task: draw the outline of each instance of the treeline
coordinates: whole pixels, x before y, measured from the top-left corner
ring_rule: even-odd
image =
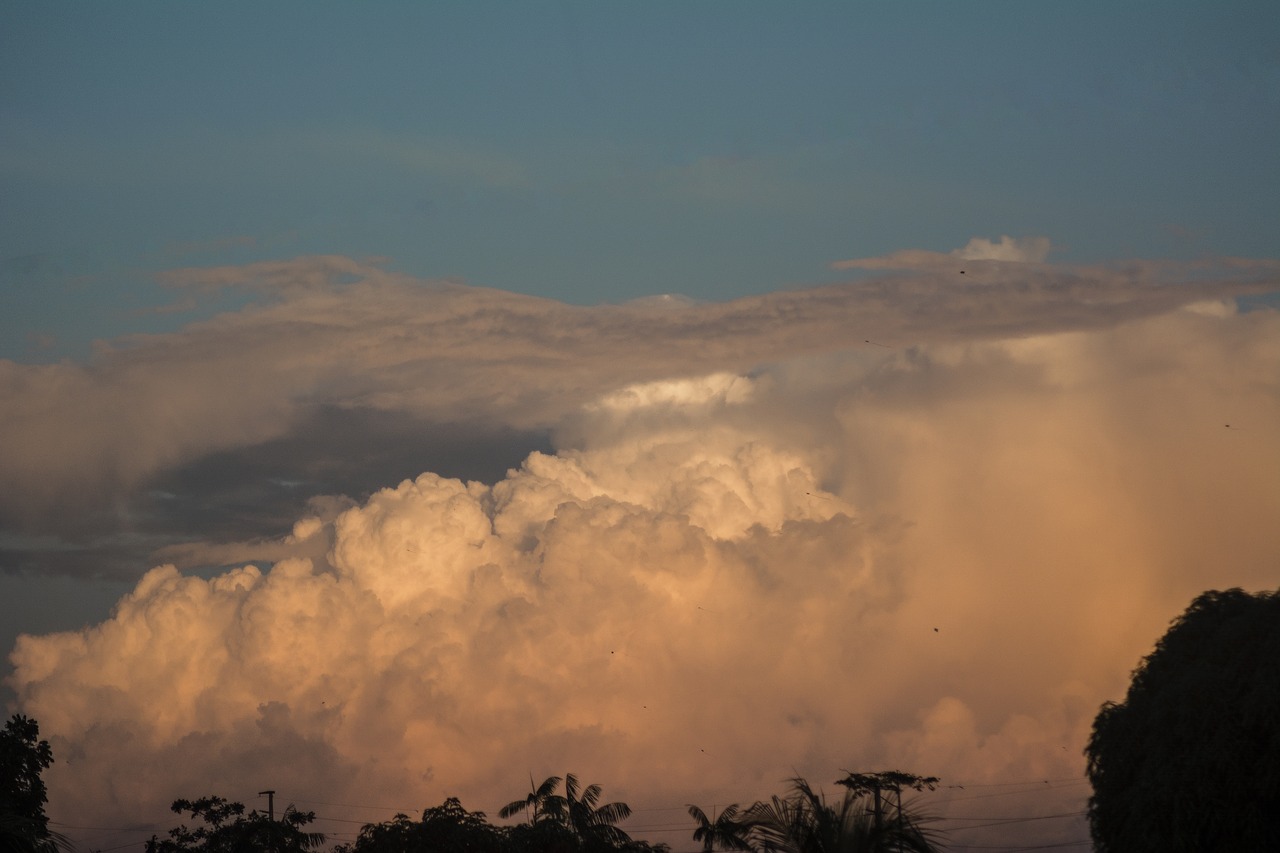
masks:
[[[519,824],[498,826],[490,823],[484,812],[466,810],[455,797],[424,811],[418,820],[400,813],[387,822],[364,824],[354,842],[337,846],[333,853],[668,853],[670,846],[632,838],[619,824],[631,817],[631,808],[623,802],[602,803],[600,784],[581,785],[575,775],[551,776],[499,810],[500,819],[525,818]],[[793,779],[788,793],[741,809],[737,803],[709,815],[696,805],[688,805],[693,839],[708,853],[719,850],[765,853],[925,853],[936,849],[934,837],[902,802],[902,789],[932,790],[938,779],[894,772],[849,775],[837,783],[845,787],[844,795],[831,803],[803,779]],[[278,819],[218,796],[175,800],[170,808],[192,820],[144,842],[145,853],[295,853],[320,849],[328,842],[324,834],[311,829],[317,815],[288,806]],[[50,829],[45,810],[48,795],[41,774],[54,761],[48,742],[40,739],[37,721],[15,714],[0,732],[0,853],[58,853],[74,849],[67,839]]]
[[[838,782],[847,789],[841,798],[831,803],[803,779],[793,779],[789,793],[742,809],[735,803],[709,816],[695,804],[687,807],[693,823],[692,838],[708,853],[716,850],[784,853],[932,853],[938,840],[924,826],[924,821],[902,805],[902,789],[933,789],[938,779],[897,772],[869,774],[851,774]],[[499,818],[525,817],[522,823],[506,826],[492,825],[483,812],[467,811],[455,797],[424,811],[419,821],[400,813],[389,821],[364,825],[354,843],[337,846],[334,853],[667,853],[669,846],[631,838],[618,824],[632,815],[629,805],[619,802],[600,804],[601,786],[582,786],[572,773],[562,777],[550,777],[524,797],[500,808]],[[193,829],[184,825],[170,831],[168,839],[153,838],[146,844],[146,853],[236,853],[240,851],[310,851],[324,845],[325,835],[306,830],[316,814],[288,808],[279,822],[214,796],[198,800],[174,802],[173,810],[199,819],[203,824]]]

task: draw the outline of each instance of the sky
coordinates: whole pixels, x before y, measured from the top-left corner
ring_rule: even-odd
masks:
[[[317,812],[332,837],[454,797],[491,815],[542,777],[572,772],[633,806],[635,834],[693,850],[685,808],[765,799],[798,773],[829,790],[845,771],[903,770],[943,779],[918,805],[944,819],[951,849],[1086,848],[1084,744],[1100,703],[1122,698],[1130,672],[1178,613],[1206,588],[1280,588],[1280,160],[1280,12],[1268,3],[673,4],[125,4],[4,3],[0,14],[0,584],[5,706],[36,718],[53,747],[49,815],[85,849],[130,849],[174,823],[168,802],[215,792],[256,806],[260,789]]]

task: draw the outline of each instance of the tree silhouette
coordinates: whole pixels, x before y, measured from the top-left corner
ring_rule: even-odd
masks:
[[[704,853],[711,853],[715,849],[745,851],[751,849],[746,837],[747,825],[739,816],[739,805],[735,803],[727,806],[713,819],[709,818],[701,808],[692,804],[687,805],[688,812],[698,825],[693,834],[693,841],[702,841]]]
[[[631,808],[621,801],[597,806],[603,789],[597,784],[589,785],[579,792],[578,780],[572,773],[565,776],[566,797],[562,801],[552,803],[553,807],[562,807],[566,824],[572,832],[585,840],[603,842],[615,846],[623,845],[631,840],[628,834],[615,825],[631,816]]]
[[[335,849],[335,853],[415,853],[419,851],[447,851],[451,853],[501,853],[505,849],[503,832],[488,823],[483,812],[468,812],[456,798],[448,798],[442,805],[424,810],[421,821],[412,821],[406,815],[398,814],[390,821],[378,824],[368,824],[363,826],[354,845],[342,845]]]
[[[893,820],[900,823],[905,819],[901,797],[903,788],[909,788],[916,791],[935,790],[940,780],[936,777],[925,777],[894,770],[871,773],[857,773],[846,771],[847,776],[836,783],[845,787],[855,796],[871,796],[872,812],[876,826],[880,827],[884,822],[885,792],[891,792],[894,796],[895,813]]]
[[[823,794],[814,791],[804,778],[791,779],[792,791],[787,797],[773,796],[769,802],[757,802],[747,811],[748,837],[753,846],[769,853],[888,853],[893,850],[908,853],[933,853],[936,849],[932,834],[922,829],[923,818],[905,815],[900,820],[881,822],[868,806],[866,795],[849,790],[837,804],[828,804]]]
[[[1238,589],[1205,592],[1194,600],[1135,671],[1124,703],[1105,703],[1097,715],[1086,751],[1093,792],[1088,808],[1091,831],[1097,851],[1155,851],[1280,850],[1280,592],[1252,595]]]
[[[215,795],[194,800],[175,800],[170,809],[176,813],[189,812],[193,818],[199,818],[204,824],[190,829],[185,824],[170,830],[168,839],[151,838],[145,845],[145,853],[250,853],[257,850],[266,853],[298,853],[320,847],[326,838],[323,834],[303,831],[302,827],[315,820],[315,812],[299,812],[290,805],[279,822],[255,811],[245,815],[245,805]]]
[[[612,825],[611,821],[623,818],[630,811],[623,803],[598,806],[599,786],[592,786],[580,791],[576,778],[571,775],[566,779],[565,795],[554,794],[562,779],[552,777],[533,789],[529,798],[511,803],[502,810],[508,817],[525,810],[530,820],[511,827],[495,827],[488,823],[483,812],[467,812],[454,797],[438,807],[425,810],[421,821],[414,821],[402,814],[387,822],[365,825],[354,844],[338,846],[334,853],[669,853],[666,846],[631,840],[626,834]],[[570,818],[577,814],[576,823]]]
[[[502,807],[498,813],[500,818],[507,819],[522,811],[526,811],[529,815],[529,823],[537,823],[546,816],[545,808],[546,804],[555,794],[555,790],[562,781],[561,777],[555,776],[548,777],[541,785],[534,787],[532,775],[530,775],[531,791],[524,800],[516,800]]]
[[[590,846],[620,847],[632,843],[629,835],[615,825],[630,816],[631,810],[627,804],[620,802],[598,805],[602,790],[601,785],[593,784],[581,789],[576,775],[569,773],[564,778],[564,795],[553,793],[561,781],[560,777],[550,777],[528,795],[525,800],[513,801],[499,811],[500,817],[508,817],[526,809],[532,811],[530,825],[555,824]]]
[[[22,715],[13,715],[0,732],[0,851],[52,851],[71,848],[69,842],[61,835],[50,830],[44,808],[47,802],[47,792],[41,773],[53,763],[52,751],[47,741],[39,739],[39,727],[37,721]]]

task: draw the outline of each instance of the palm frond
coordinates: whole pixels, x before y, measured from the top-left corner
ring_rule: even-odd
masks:
[[[550,776],[536,789],[535,794],[541,799],[545,799],[553,794],[556,788],[560,785],[562,778],[558,776]]]
[[[589,807],[594,808],[602,792],[602,787],[598,784],[593,784],[585,788],[580,798],[580,802],[584,803]]]
[[[601,806],[593,811],[592,823],[601,823],[615,824],[625,820],[631,816],[632,811],[626,803],[615,802]]]

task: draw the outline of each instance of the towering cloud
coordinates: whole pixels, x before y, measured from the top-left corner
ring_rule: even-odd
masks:
[[[299,801],[376,804],[412,811],[452,795],[487,811],[519,795],[528,777],[575,771],[640,809],[749,800],[775,792],[796,772],[826,783],[845,769],[902,768],[964,784],[1081,778],[1083,741],[1100,701],[1120,695],[1131,667],[1193,595],[1210,586],[1276,587],[1280,534],[1280,315],[1236,310],[1227,294],[1275,286],[1270,268],[1178,271],[1179,285],[1133,274],[994,262],[977,284],[908,276],[714,306],[651,304],[581,309],[453,285],[429,289],[361,268],[362,284],[303,288],[266,307],[106,354],[98,367],[58,367],[86,387],[108,379],[171,415],[166,448],[145,447],[123,463],[136,475],[205,449],[287,432],[301,396],[453,419],[552,429],[556,448],[532,453],[495,483],[421,473],[358,501],[324,503],[271,541],[217,544],[240,563],[206,578],[164,564],[149,571],[103,623],[73,633],[21,638],[11,657],[21,710],[38,718],[62,760],[49,773],[52,810],[85,823],[157,819],[172,797],[216,791],[242,797],[269,786]],[[199,363],[209,392],[161,405]],[[1059,789],[1062,808],[1078,808],[1086,788]],[[122,414],[119,421],[165,436],[164,426]],[[199,430],[181,413],[200,410],[214,421]],[[965,808],[939,797],[934,810]]]

